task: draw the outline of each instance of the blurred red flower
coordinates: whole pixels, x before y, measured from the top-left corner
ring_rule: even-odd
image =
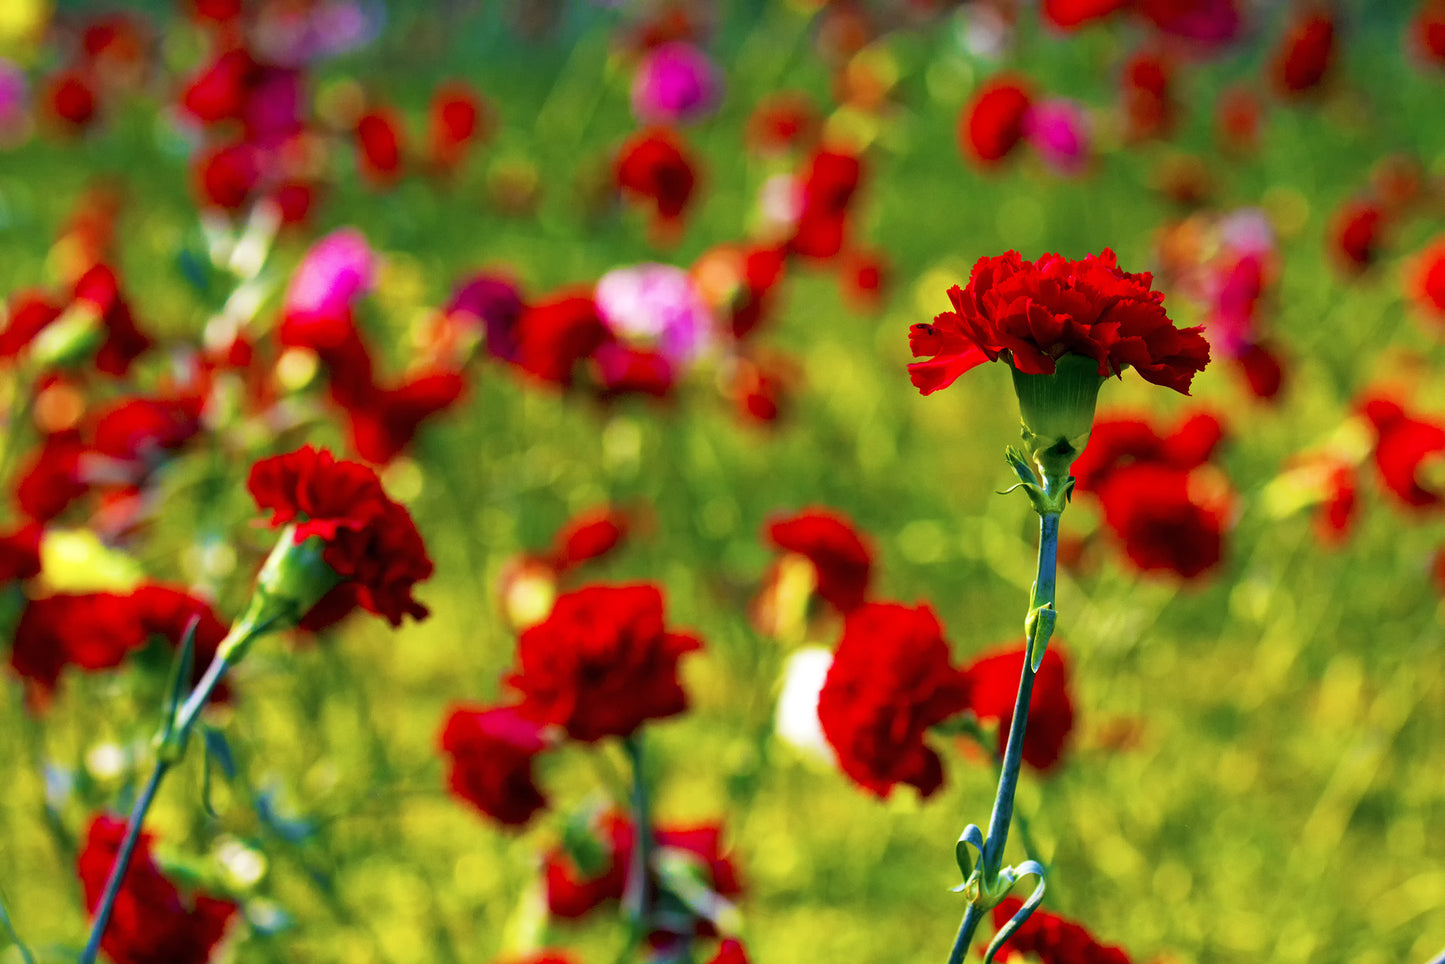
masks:
[[[1059,765],[1075,722],[1075,713],[1069,687],[1068,668],[1057,639],[1049,643],[1034,680],[1022,753],[1024,762],[1041,771],[1051,771]],[[1006,746],[1026,651],[1023,645],[1009,645],[980,656],[962,670],[969,689],[968,707],[980,721],[996,722],[998,730],[998,752],[1001,758]]]
[[[147,583],[136,588],[120,603],[120,608],[129,608],[131,617],[135,620],[144,639],[159,636],[172,648],[179,648],[192,619],[197,620],[194,639],[194,658],[191,681],[193,685],[201,679],[227,634],[227,627],[220,619],[211,604],[181,589],[156,583]],[[223,681],[210,696],[213,701],[226,702],[230,697],[229,685]]]
[[[324,541],[323,559],[343,580],[328,596],[340,593],[349,602],[387,619],[392,626],[399,626],[406,615],[418,620],[426,617],[429,611],[411,595],[415,584],[432,575],[433,565],[408,510],[387,497],[375,472],[361,463],[335,459],[331,452],[306,446],[294,452],[261,460],[252,465],[247,486],[260,508],[273,510],[270,523],[274,528],[296,523],[296,544],[316,535]]]
[[[699,638],[665,629],[663,592],[651,584],[617,586],[591,585],[559,596],[546,620],[523,631],[517,646],[518,669],[507,677],[507,683],[524,697],[519,711],[535,721],[563,726],[572,738],[591,743],[608,736],[628,736],[646,721],[678,715],[687,709],[688,701],[678,676],[680,656],[703,647]]]
[[[894,603],[869,603],[851,612],[819,696],[818,715],[824,735],[833,748],[842,771],[867,791],[885,798],[897,782],[912,785],[926,798],[942,786],[944,776],[939,755],[923,742],[927,729],[968,708],[969,682],[963,673],[949,664],[950,652],[937,619],[929,605],[910,607]]]
[[[851,520],[839,512],[823,508],[809,508],[795,515],[770,522],[765,529],[765,540],[776,549],[801,555],[812,563],[816,574],[815,593],[841,614],[848,614],[863,605],[869,586],[872,564],[872,552]]]
[[[127,654],[142,647],[147,638],[126,597],[115,593],[66,594],[62,593],[29,600],[15,630],[10,662],[15,673],[35,686],[34,694],[43,699],[56,688],[63,668],[70,665],[89,671],[114,668],[122,662]]]
[[[559,575],[591,561],[612,553],[627,537],[631,524],[630,514],[610,506],[603,506],[576,514],[556,533],[545,559]]]
[[[1205,412],[1188,415],[1169,433],[1161,433],[1144,419],[1115,416],[1096,419],[1087,447],[1071,468],[1078,493],[1096,492],[1115,471],[1136,464],[1160,464],[1184,471],[1192,470],[1209,462],[1225,436],[1224,425],[1215,415]]]
[[[466,83],[452,82],[439,85],[432,96],[429,118],[429,156],[433,165],[442,170],[450,170],[461,164],[473,143],[486,137],[485,109],[481,99]]]
[[[387,187],[394,183],[401,173],[403,148],[402,143],[402,125],[400,116],[389,108],[378,107],[365,112],[356,122],[355,132],[359,169],[364,179],[375,187]]]
[[[614,169],[616,183],[624,194],[653,206],[653,228],[663,233],[677,231],[694,196],[698,181],[697,165],[687,152],[686,147],[678,135],[663,128],[655,128],[636,134],[622,145],[618,153]]]
[[[1405,506],[1418,509],[1439,507],[1445,500],[1445,491],[1422,475],[1423,470],[1445,453],[1445,425],[1411,416],[1397,401],[1376,394],[1359,403],[1359,408],[1372,424],[1376,434],[1373,458],[1382,483]]]
[[[722,941],[715,955],[709,960],[708,964],[749,964],[749,959],[746,954],[743,944],[738,940],[730,938]]]
[[[515,707],[474,708],[457,706],[448,715],[440,740],[441,751],[449,757],[449,786],[454,794],[471,803],[481,812],[506,825],[522,826],[547,805],[547,801],[535,783],[533,761],[547,746],[541,726],[521,715]]]
[[[1379,258],[1388,224],[1383,210],[1373,201],[1356,199],[1344,203],[1331,219],[1329,240],[1336,264],[1349,274],[1359,273],[1374,264]]]
[[[925,395],[951,385],[960,375],[983,362],[1003,359],[1022,373],[1054,373],[1056,358],[1068,352],[1096,360],[1100,376],[1118,375],[1131,366],[1146,380],[1188,394],[1194,374],[1203,370],[1209,360],[1209,346],[1200,328],[1176,329],[1164,310],[1162,293],[1152,289],[1152,274],[1120,271],[1113,252],[1107,249],[1078,261],[1047,253],[1035,262],[1022,261],[1016,251],[977,261],[966,289],[955,286],[947,292],[955,309],[937,315],[933,324],[916,324],[909,333],[913,356],[935,356],[929,360],[908,365],[913,384]]]
[[[1419,308],[1436,321],[1445,323],[1445,235],[1433,240],[1415,261],[1407,282],[1407,293]]]
[[[29,579],[39,574],[41,570],[40,543],[44,527],[34,523],[27,523],[14,530],[0,535],[0,589],[13,582]]]
[[[1408,27],[1409,32],[1408,39],[1413,50],[1429,64],[1437,68],[1445,64],[1445,0],[1425,0],[1420,5],[1418,11]]]
[[[861,160],[854,155],[824,150],[814,154],[802,179],[800,213],[787,247],[791,252],[807,258],[828,259],[837,255],[845,246],[849,209],[861,183],[863,168]]]
[[[1288,98],[1297,97],[1315,88],[1322,82],[1334,61],[1336,52],[1335,21],[1329,12],[1319,7],[1308,7],[1296,16],[1287,27],[1276,48],[1270,64],[1271,77],[1276,91],[1282,96]]]
[[[1129,964],[1129,957],[1121,948],[1102,944],[1082,926],[1041,909],[1036,909],[1024,924],[1004,944],[1002,952],[1033,955],[1043,964]],[[1023,900],[1008,896],[992,912],[995,926],[1001,928],[1022,908]]]
[[[1171,60],[1160,54],[1146,50],[1133,54],[1125,64],[1121,76],[1121,97],[1123,110],[1127,125],[1127,136],[1133,141],[1167,137],[1173,132],[1178,119],[1179,105],[1173,94],[1174,66]]]
[[[153,834],[142,832],[132,862],[124,879],[100,947],[114,964],[205,964],[224,935],[228,924],[240,909],[237,903],[198,892],[183,894],[162,873],[152,855]],[[125,822],[106,816],[93,818],[77,861],[77,871],[83,889],[87,911],[94,912],[99,905],[104,887],[125,835]]]
[[[97,113],[98,101],[92,80],[81,70],[65,70],[50,77],[42,92],[42,107],[44,114],[57,123],[63,129],[73,133],[81,131],[90,125]]]
[[[1188,580],[1204,574],[1219,564],[1223,553],[1223,531],[1228,509],[1228,491],[1201,491],[1196,478],[1188,472],[1162,464],[1142,463],[1115,470],[1096,491],[1104,512],[1105,524],[1118,536],[1129,559],[1142,571],[1171,571]]]
[[[350,404],[345,404],[353,449],[362,459],[379,464],[388,463],[409,446],[422,423],[452,407],[461,398],[466,386],[463,376],[455,372],[434,372],[416,376],[393,388],[368,385],[363,393],[342,392],[339,399]]]
[[[977,91],[960,116],[958,128],[958,140],[963,153],[985,167],[995,165],[1010,153],[1023,136],[1025,116],[1033,100],[1031,89],[1026,80],[1014,74],[1005,73],[993,76]]]
[[[248,203],[260,182],[261,176],[261,161],[258,151],[250,144],[243,141],[217,146],[196,156],[194,171],[195,189],[202,202],[227,211],[238,211]]]
[[[592,355],[603,344],[613,337],[598,313],[596,303],[590,295],[559,295],[526,308],[517,320],[515,330],[519,367],[540,380],[562,387],[572,386],[576,364]]]
[[[1105,18],[1114,13],[1129,6],[1132,0],[1044,0],[1042,7],[1043,14],[1046,20],[1056,26],[1066,30],[1071,30],[1093,21]]]

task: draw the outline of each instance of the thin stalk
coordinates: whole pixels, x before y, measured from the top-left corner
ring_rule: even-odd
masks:
[[[31,952],[18,933],[6,909],[3,899],[0,899],[0,925],[18,950],[25,964],[35,964],[35,960]]]
[[[650,883],[649,866],[651,862],[653,843],[644,765],[643,743],[639,733],[624,738],[624,747],[631,763],[633,779],[631,805],[634,830],[633,850],[625,892],[624,906],[634,933],[640,937],[645,931],[650,903]]]
[[[103,934],[111,916],[125,875],[129,868],[143,823],[162,781],[175,760],[162,750],[159,754],[147,784],[133,807],[122,843],[96,911],[87,945],[76,964],[95,964]],[[233,629],[231,636],[224,642],[202,678],[176,715],[174,729],[179,741],[177,745],[184,747],[186,739],[198,716],[231,664],[224,654],[231,650],[226,644],[233,637],[249,631]]]
[[[980,860],[985,879],[994,880],[1002,866],[1005,847],[1012,818],[1028,714],[1035,676],[1026,645],[1021,677],[1000,772],[1000,778]],[[1043,606],[1054,607],[1056,587],[1057,552],[1060,513],[1056,511],[1040,511],[1040,541],[1035,581],[1029,612]],[[970,904],[960,925],[949,959],[949,964],[961,964],[985,913],[975,904]],[[1046,494],[1054,496],[1064,480],[1045,476]]]

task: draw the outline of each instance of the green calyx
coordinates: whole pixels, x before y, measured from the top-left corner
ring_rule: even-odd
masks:
[[[1092,428],[1098,393],[1106,379],[1098,374],[1096,361],[1085,356],[1066,354],[1056,359],[1054,374],[1027,374],[1011,369],[1022,420],[1022,438],[1025,457],[1038,467],[1045,479],[1062,479],[1067,477],[1069,467],[1084,449]]]
[[[221,655],[236,663],[254,639],[267,632],[294,627],[321,598],[341,581],[340,576],[323,558],[325,542],[317,535],[297,543],[294,523],[284,529],[259,573],[248,608],[222,647]]]

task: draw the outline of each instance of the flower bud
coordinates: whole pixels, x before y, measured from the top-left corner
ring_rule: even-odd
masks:
[[[1091,433],[1098,393],[1105,380],[1098,372],[1097,362],[1083,355],[1065,354],[1055,360],[1055,372],[1051,374],[1027,374],[1011,369],[1022,418],[1022,434],[1026,455],[1039,466],[1047,478],[1066,479],[1069,467],[1083,450]]]
[[[105,329],[98,310],[87,301],[77,301],[36,336],[30,348],[30,358],[38,365],[45,368],[66,368],[78,366],[92,357],[105,337]]]

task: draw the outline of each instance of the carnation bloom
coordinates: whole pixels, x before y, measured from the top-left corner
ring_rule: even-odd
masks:
[[[1041,909],[1037,909],[1003,945],[1003,953],[1033,954],[1043,964],[1129,964],[1129,957],[1121,948],[1102,944],[1080,925]],[[1001,928],[1023,907],[1023,900],[1008,896],[992,912],[995,926]]]
[[[112,964],[206,964],[239,908],[236,903],[200,892],[184,894],[163,875],[152,854],[152,835],[143,831],[121,886],[100,946]],[[112,867],[118,856],[126,829],[125,822],[103,815],[92,820],[76,864],[88,912],[97,910]]]
[[[863,169],[861,160],[854,155],[832,151],[819,151],[811,159],[801,182],[798,213],[788,245],[789,251],[807,258],[826,259],[834,257],[845,247],[850,207],[862,181]]]
[[[515,707],[476,708],[456,707],[448,716],[440,740],[441,749],[450,759],[448,782],[452,792],[502,824],[517,826],[525,824],[548,803],[534,782],[533,761],[548,746],[540,725],[522,716]]]
[[[621,586],[592,585],[559,596],[546,620],[522,631],[517,647],[518,669],[507,677],[508,684],[523,696],[519,711],[537,722],[561,725],[572,738],[592,743],[607,736],[628,736],[648,720],[675,716],[687,710],[687,697],[677,676],[680,657],[703,646],[695,636],[668,631],[664,625],[664,597],[656,586],[641,584]]]
[[[1445,425],[1412,416],[1397,402],[1382,396],[1373,396],[1364,400],[1359,406],[1374,428],[1376,435],[1374,459],[1379,476],[1386,489],[1402,504],[1413,509],[1433,509],[1445,503],[1445,487],[1424,473],[1428,466],[1439,461],[1445,450]]]
[[[673,232],[678,229],[693,198],[698,179],[696,164],[687,154],[685,145],[678,136],[664,129],[658,128],[643,132],[628,140],[619,150],[615,166],[616,183],[625,195],[650,204],[654,212],[653,229],[663,233]]]
[[[444,311],[449,318],[473,319],[484,327],[485,335],[485,348],[491,356],[507,361],[516,361],[519,350],[517,340],[517,325],[526,307],[520,289],[508,278],[498,275],[483,273],[472,276],[456,288]]]
[[[606,556],[618,548],[626,537],[631,526],[631,518],[627,512],[607,505],[575,515],[557,532],[545,560],[559,576],[587,562]]]
[[[1022,752],[1024,762],[1041,771],[1051,771],[1058,766],[1074,725],[1075,713],[1069,687],[1069,673],[1058,640],[1052,640],[1045,652],[1035,676]],[[980,656],[962,670],[969,687],[969,708],[980,721],[996,722],[998,729],[998,755],[1003,755],[1013,719],[1018,685],[1026,650],[1024,646],[1010,645]]]
[[[1436,322],[1445,322],[1445,236],[1435,238],[1417,258],[1408,280],[1408,293],[1417,306]]]
[[[1276,50],[1271,65],[1271,73],[1275,88],[1282,97],[1296,97],[1313,89],[1321,83],[1334,60],[1336,46],[1334,17],[1322,9],[1307,9],[1289,25]]]
[[[260,508],[272,510],[271,526],[294,525],[294,545],[299,546],[313,536],[321,539],[321,557],[342,581],[328,594],[333,604],[341,600],[346,611],[356,604],[398,626],[406,615],[421,620],[429,611],[411,595],[416,583],[432,575],[433,565],[408,511],[387,497],[375,472],[363,464],[337,459],[328,451],[306,446],[294,452],[261,460],[252,466],[247,486]],[[307,609],[315,600],[304,600]]]
[[[458,166],[464,159],[472,143],[485,135],[484,122],[484,106],[479,96],[466,84],[459,82],[441,84],[433,93],[429,115],[429,152],[432,163],[442,170],[449,170]]]
[[[818,717],[842,771],[868,791],[885,798],[896,783],[912,784],[925,798],[941,787],[944,778],[940,757],[923,740],[928,728],[944,721],[968,707],[969,683],[964,674],[949,664],[950,652],[935,614],[926,604],[912,608],[894,603],[870,603],[850,613],[818,700]]]
[[[1170,571],[1188,580],[1204,574],[1220,563],[1223,551],[1223,530],[1228,511],[1228,489],[1215,492],[1198,489],[1190,473],[1160,465],[1140,464],[1118,471],[1097,491],[1107,525],[1120,539],[1130,560],[1142,571]]]
[[[342,318],[349,319],[353,304],[374,288],[378,267],[378,259],[363,234],[355,228],[341,228],[327,235],[312,246],[293,273],[284,298],[283,309],[287,326],[296,327],[333,323]]]
[[[1134,367],[1145,380],[1188,394],[1193,376],[1209,361],[1209,346],[1197,328],[1177,329],[1164,311],[1162,293],[1153,290],[1151,273],[1127,273],[1118,268],[1114,253],[1106,248],[1102,254],[1075,261],[1050,253],[1033,262],[1023,261],[1016,252],[980,259],[973,268],[967,289],[954,286],[948,293],[955,310],[940,313],[931,324],[914,324],[909,336],[914,357],[935,356],[908,366],[913,383],[924,395],[949,386],[960,375],[983,362],[1004,359],[1020,374],[1053,374],[1060,357],[1070,354],[1093,360],[1099,376],[1120,375],[1125,368]]]
[[[851,520],[840,513],[824,508],[810,508],[789,517],[773,520],[765,529],[765,540],[776,549],[805,557],[815,570],[815,593],[839,613],[845,615],[861,606],[867,594],[872,566],[872,552]]]
[[[695,121],[706,116],[716,108],[721,96],[721,74],[703,52],[688,43],[674,41],[659,46],[648,52],[638,67],[631,90],[631,100],[634,113],[643,124],[666,124]]]
[[[388,108],[377,108],[366,112],[357,121],[355,133],[360,171],[367,182],[376,187],[387,187],[394,183],[400,174],[402,163],[402,125],[400,116]]]
[[[9,653],[12,670],[31,685],[31,695],[43,700],[57,687],[63,668],[73,666],[89,671],[115,668],[132,652],[144,646],[147,638],[124,596],[116,593],[99,592],[80,594],[61,593],[30,600],[26,605],[15,628],[13,645]]]
[[[1346,202],[1331,219],[1329,242],[1336,263],[1346,273],[1357,274],[1374,264],[1379,259],[1389,222],[1383,209],[1373,201],[1356,199]]]
[[[958,138],[962,152],[984,167],[995,165],[1010,153],[1024,135],[1025,118],[1033,99],[1030,87],[1023,79],[1010,74],[1001,74],[989,79],[975,94],[959,119]]]

